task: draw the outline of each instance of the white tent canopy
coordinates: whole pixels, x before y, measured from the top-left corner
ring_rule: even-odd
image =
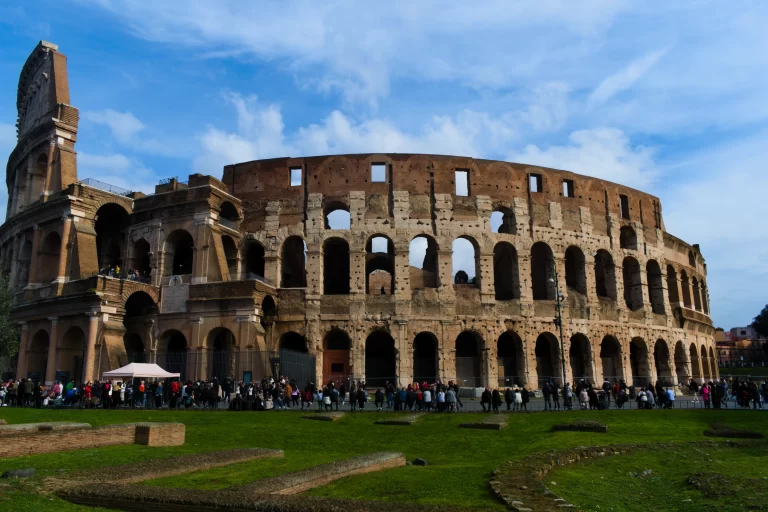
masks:
[[[180,373],[171,373],[166,371],[156,364],[140,363],[130,363],[124,367],[103,373],[103,379],[110,379],[130,377],[151,378],[167,378],[180,377]]]

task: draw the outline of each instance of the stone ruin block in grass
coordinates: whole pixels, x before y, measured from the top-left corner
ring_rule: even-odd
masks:
[[[185,440],[185,425],[182,423],[137,423],[135,429],[135,443],[147,446],[179,446],[184,444]]]
[[[577,421],[570,423],[552,425],[551,430],[552,432],[563,431],[589,432],[606,433],[607,431],[607,426],[596,421],[590,420],[585,420],[583,421]]]
[[[507,426],[507,420],[506,416],[498,414],[487,416],[482,420],[478,422],[467,423],[463,423],[458,426],[461,428],[466,428],[486,430],[500,430]]]
[[[319,421],[334,422],[339,420],[344,417],[345,412],[321,412],[308,415],[302,416],[303,419],[315,420]]]
[[[764,439],[764,434],[757,432],[732,428],[728,425],[720,423],[714,423],[710,425],[710,429],[704,431],[704,436],[715,437],[730,438],[753,439]]]
[[[0,419],[0,425],[7,425],[7,421],[3,419]]]
[[[380,420],[374,422],[374,424],[379,425],[402,426],[408,426],[413,424],[418,420],[421,415],[419,414],[410,414],[404,416],[398,417],[394,419]]]
[[[8,425],[4,421],[0,425],[0,437],[34,433],[35,432],[66,431],[75,430],[79,430],[91,428],[91,425],[87,423],[63,422],[26,423]]]

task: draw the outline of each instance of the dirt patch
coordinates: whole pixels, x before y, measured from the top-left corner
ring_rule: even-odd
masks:
[[[585,421],[578,421],[570,423],[553,425],[551,429],[553,432],[560,431],[569,431],[590,432],[607,433],[607,426],[596,421],[591,421],[587,420]]]
[[[0,437],[24,435],[34,432],[65,431],[70,430],[78,430],[91,428],[91,425],[87,423],[65,422],[55,422],[33,423],[14,424],[8,425],[3,421],[0,425]]]
[[[396,419],[384,420],[375,421],[374,424],[380,425],[403,426],[408,426],[414,424],[420,418],[421,414],[413,414],[409,415],[403,416]]]
[[[344,412],[331,412],[325,413],[322,412],[313,414],[302,416],[303,419],[315,420],[320,421],[334,422],[339,420],[343,418],[345,414]]]
[[[484,419],[478,422],[464,423],[459,424],[459,428],[464,428],[488,430],[500,430],[507,426],[507,419],[504,415],[496,414],[494,415],[486,416]]]
[[[736,429],[721,423],[714,423],[710,425],[710,429],[704,431],[704,435],[711,437],[733,438],[750,439],[763,439],[764,435],[761,433],[752,431]]]

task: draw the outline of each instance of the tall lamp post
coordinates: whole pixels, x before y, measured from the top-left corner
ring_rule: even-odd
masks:
[[[554,320],[554,322],[559,328],[560,351],[561,355],[562,384],[565,388],[566,380],[566,372],[564,350],[563,332],[561,308],[561,304],[565,297],[560,294],[558,278],[559,278],[556,267],[553,261],[551,277],[547,281],[554,284],[556,293],[556,300],[557,316]]]

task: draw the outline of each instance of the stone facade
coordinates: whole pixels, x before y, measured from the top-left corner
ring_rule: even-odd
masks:
[[[8,164],[9,216],[0,230],[0,263],[16,292],[15,318],[23,325],[17,374],[52,382],[58,375],[88,380],[132,360],[154,361],[189,378],[261,376],[294,371],[287,361],[299,352],[298,365],[311,365],[316,380],[359,378],[379,386],[387,380],[458,380],[467,387],[516,383],[534,387],[547,379],[566,380],[616,378],[642,384],[662,378],[670,383],[714,378],[717,374],[704,259],[699,250],[666,232],[659,199],[628,187],[564,171],[513,163],[436,155],[368,154],[269,159],[226,166],[221,180],[197,174],[185,182],[166,180],[149,196],[77,179],[73,163],[76,122],[67,126],[69,138],[55,138],[63,129],[57,113],[73,107],[59,103],[23,132]],[[39,155],[52,155],[40,195],[21,200],[18,183],[33,183]],[[34,51],[54,57],[28,61],[19,84],[22,98],[39,62],[65,62],[53,45],[43,43]],[[458,239],[474,253],[474,265],[454,277],[452,248]],[[120,275],[136,268],[138,281],[96,275],[100,269],[120,265]],[[340,229],[332,229],[328,216],[334,212],[350,220]],[[562,336],[556,324],[558,295],[561,299]],[[19,108],[20,125],[29,126],[24,109]],[[467,190],[455,183],[466,176]],[[55,71],[66,78],[63,63]]]

